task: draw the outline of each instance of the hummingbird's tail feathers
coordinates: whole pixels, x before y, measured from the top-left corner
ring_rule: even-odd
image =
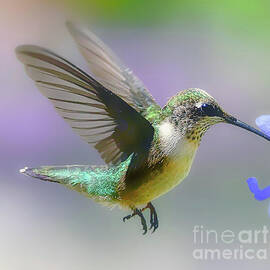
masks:
[[[45,181],[54,182],[59,183],[67,187],[95,200],[95,201],[110,204],[117,202],[118,196],[118,186],[119,182],[124,175],[126,171],[126,167],[123,162],[121,165],[111,167],[105,166],[74,165],[58,166],[44,166],[36,168],[25,168],[20,170],[20,172],[26,175]]]

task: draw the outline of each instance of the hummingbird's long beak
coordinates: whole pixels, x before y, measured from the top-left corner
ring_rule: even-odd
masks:
[[[269,141],[270,141],[270,137],[265,134],[257,129],[256,129],[241,121],[229,115],[225,115],[224,118],[227,123],[240,127],[247,130],[260,136],[264,138]]]

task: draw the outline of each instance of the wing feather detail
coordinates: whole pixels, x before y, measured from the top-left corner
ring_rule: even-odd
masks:
[[[132,107],[124,100],[125,92],[121,97],[112,92],[90,76],[63,58],[45,49],[36,46],[27,45],[21,46],[16,49],[17,56],[25,65],[26,70],[29,76],[35,81],[37,86],[43,95],[52,103],[59,114],[69,123],[73,130],[81,136],[83,140],[92,145],[99,151],[106,163],[117,163],[125,159],[133,153],[140,152],[144,149],[150,146],[154,131],[152,125],[139,113]]]
[[[151,106],[157,110],[161,109],[157,104],[152,96],[143,84],[132,71],[123,64],[119,59],[97,36],[87,29],[71,22],[67,22],[67,26],[70,32],[77,44],[80,51],[88,63],[90,70],[98,79],[103,85],[122,98],[144,116],[147,116],[147,109]]]

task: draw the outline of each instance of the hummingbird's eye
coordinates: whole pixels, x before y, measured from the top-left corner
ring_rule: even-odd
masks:
[[[203,104],[202,104],[201,108],[202,112],[206,114],[208,116],[216,116],[217,114],[217,108],[210,104],[205,103]]]

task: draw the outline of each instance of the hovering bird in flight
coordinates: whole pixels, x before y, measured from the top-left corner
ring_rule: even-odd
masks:
[[[114,55],[110,49],[91,32],[73,23],[67,23],[68,28],[96,79],[80,69],[70,62],[50,51],[36,46],[29,45],[19,46],[16,50],[17,57],[25,66],[27,73],[35,82],[41,93],[51,101],[57,111],[81,137],[85,141],[95,147],[107,164],[106,166],[75,165],[59,166],[44,166],[36,168],[25,168],[20,171],[27,175],[46,181],[59,183],[96,201],[111,206],[117,205],[123,208],[130,209],[133,213],[123,218],[124,221],[134,216],[139,216],[145,234],[147,230],[147,223],[143,214],[146,209],[150,209],[150,229],[154,232],[158,227],[158,217],[154,207],[151,202],[175,187],[188,175],[201,139],[208,128],[215,124],[223,122],[242,127],[270,141],[270,137],[240,121],[225,112],[213,97],[201,89],[194,88],[181,91],[169,100],[167,104],[162,108],[158,105],[139,79]]]

